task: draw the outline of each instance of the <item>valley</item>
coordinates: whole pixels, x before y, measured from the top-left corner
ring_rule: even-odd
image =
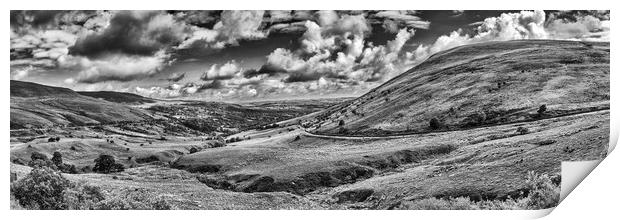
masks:
[[[66,163],[74,165],[78,172],[61,174],[70,180],[95,185],[109,194],[118,194],[127,189],[141,189],[166,200],[176,209],[412,209],[420,200],[462,198],[472,202],[497,201],[524,198],[530,193],[527,177],[530,172],[547,175],[557,186],[561,180],[561,162],[602,159],[607,155],[610,128],[609,87],[609,43],[533,40],[522,40],[468,45],[437,53],[422,63],[359,97],[345,98],[229,103],[182,100],[158,100],[135,95],[110,92],[77,92],[67,89],[11,80],[11,171],[20,179],[29,173],[33,152],[51,157],[58,151]],[[124,171],[108,173],[93,172],[94,161],[101,155],[109,155],[124,167]]]

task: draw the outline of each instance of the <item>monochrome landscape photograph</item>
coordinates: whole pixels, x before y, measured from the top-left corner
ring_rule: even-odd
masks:
[[[558,10],[403,10],[399,11],[355,10],[174,10],[144,11],[10,10],[10,210],[265,210],[537,210],[553,208],[560,202],[562,162],[600,160],[607,156],[610,136],[610,10]]]

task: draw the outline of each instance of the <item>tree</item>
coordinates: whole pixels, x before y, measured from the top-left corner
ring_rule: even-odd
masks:
[[[198,152],[198,149],[194,147],[192,147],[191,149],[190,147],[189,153],[192,154]]]
[[[56,151],[56,152],[53,153],[52,162],[57,166],[61,166],[63,164],[62,157],[61,153]]]
[[[539,115],[542,115],[545,111],[546,113],[547,108],[545,104],[544,104],[542,105],[541,105],[537,111]]]
[[[441,124],[437,118],[432,118],[429,123],[429,127],[434,130],[439,129],[441,126]]]
[[[124,166],[121,164],[116,163],[114,157],[110,155],[101,155],[96,159],[94,160],[95,164],[94,168],[93,166],[93,171],[96,172],[103,173],[120,172],[124,171]]]
[[[38,152],[33,152],[31,155],[31,159],[32,161],[39,160],[48,160],[48,158],[45,154]]]
[[[340,126],[344,126],[345,125],[345,121],[344,120],[340,120],[338,125]]]

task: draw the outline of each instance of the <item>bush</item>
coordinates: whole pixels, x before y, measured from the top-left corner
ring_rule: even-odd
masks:
[[[59,166],[63,164],[62,157],[61,153],[56,151],[56,152],[53,153],[53,156],[51,160],[56,166]]]
[[[529,130],[526,128],[520,126],[520,127],[517,128],[516,133],[523,135],[529,133]]]
[[[124,171],[124,166],[121,164],[116,163],[114,157],[110,155],[101,155],[96,159],[94,160],[95,164],[92,171],[102,173],[120,172]]]
[[[29,209],[64,209],[63,200],[63,191],[67,188],[71,186],[70,182],[52,169],[48,167],[36,167],[25,177],[11,184],[11,192],[19,202],[20,205]]]
[[[99,187],[87,185],[83,183],[75,183],[68,180],[58,173],[47,167],[34,169],[25,177],[11,184],[10,190],[11,198],[10,209],[90,209],[104,209],[108,210],[113,209],[152,209],[156,210],[173,209],[173,206],[160,196],[154,194],[142,189],[126,189],[116,194],[111,194],[106,197]]]
[[[192,147],[191,149],[190,147],[189,153],[192,154],[198,152],[198,149],[194,147]]]
[[[429,122],[429,127],[433,130],[439,129],[442,125],[441,124],[437,118],[432,118]]]
[[[112,210],[168,210],[173,209],[172,205],[171,205],[164,199],[162,197],[149,192],[144,189],[139,188],[135,189],[126,189],[100,202],[95,205],[95,209]]]
[[[545,104],[544,104],[542,105],[541,105],[537,111],[538,114],[541,115],[545,112],[546,112],[547,108]]]
[[[529,191],[529,193],[525,201],[528,208],[533,209],[543,209],[555,207],[559,202],[559,187],[553,184],[551,179],[546,174],[538,175],[533,171],[529,171],[526,182],[526,186]]]
[[[32,161],[37,160],[48,160],[48,158],[45,154],[38,152],[33,152],[31,155],[31,159]]]

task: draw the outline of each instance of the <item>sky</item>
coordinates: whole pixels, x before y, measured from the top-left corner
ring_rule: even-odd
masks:
[[[83,91],[111,91],[128,92],[159,99],[188,99],[231,102],[244,101],[358,96],[422,62],[431,55],[440,51],[463,45],[485,42],[524,39],[546,39],[588,41],[609,41],[610,11],[475,11],[450,10],[440,11],[284,11],[278,10],[254,11],[10,11],[10,78]]]

